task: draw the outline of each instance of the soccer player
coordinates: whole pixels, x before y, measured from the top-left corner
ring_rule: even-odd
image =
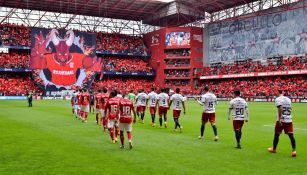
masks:
[[[236,140],[237,142],[237,146],[234,148],[241,149],[241,142],[240,144],[242,133],[242,128],[244,123],[244,119],[247,123],[249,119],[248,112],[248,107],[247,103],[244,99],[240,97],[240,90],[235,90],[234,92],[234,96],[235,98],[230,101],[230,105],[228,115],[228,120],[230,120],[230,116],[232,111],[233,111],[233,126],[235,133]]]
[[[148,94],[148,98],[146,103],[148,104],[148,100],[149,102],[149,107],[152,121],[151,124],[152,128],[153,127],[155,126],[155,122],[156,106],[158,98],[158,94],[155,92],[155,88],[150,89],[153,91]]]
[[[75,115],[74,111],[75,113],[75,92],[74,90],[71,96],[71,100],[72,112],[73,117]]]
[[[167,127],[167,111],[169,108],[169,96],[166,92],[166,89],[161,89],[161,93],[158,96],[158,101],[157,105],[159,110],[159,118],[160,128],[162,128],[162,115],[164,118],[164,125],[166,129]]]
[[[95,111],[94,112],[95,108],[94,104],[95,96],[94,92],[90,92],[90,110],[89,110],[91,114],[92,112],[92,115]]]
[[[185,115],[186,111],[185,108],[184,97],[180,94],[180,90],[181,89],[177,88],[176,87],[175,94],[173,94],[170,98],[170,103],[169,105],[171,106],[173,102],[173,116],[175,124],[174,132],[175,131],[177,130],[177,126],[180,130],[181,133],[182,131],[182,127],[179,122],[179,118],[181,113],[181,109],[183,108],[183,112]]]
[[[99,124],[98,119],[99,121],[99,115],[102,116],[102,100],[103,102],[101,90],[99,89],[97,94],[95,94],[94,99],[94,104],[96,116],[96,122],[97,126]]]
[[[196,98],[195,98],[198,103],[203,106],[202,121],[201,127],[200,130],[200,134],[199,139],[203,139],[204,138],[204,134],[205,126],[208,121],[210,122],[214,133],[214,141],[218,141],[218,133],[216,125],[216,118],[215,111],[215,107],[217,104],[217,99],[215,95],[213,93],[209,92],[209,88],[210,87],[206,86],[204,88],[205,95],[204,93],[201,97],[201,100],[199,100]]]
[[[73,95],[74,103],[73,101],[74,105],[74,113],[76,118],[78,118],[78,114],[79,116],[78,111],[79,113],[78,108],[79,108],[77,94],[78,96],[78,90],[74,91]]]
[[[275,100],[275,101],[277,108],[277,120],[275,126],[275,133],[273,143],[273,147],[269,148],[268,151],[272,153],[276,153],[276,149],[279,141],[279,137],[283,130],[289,137],[291,142],[292,150],[292,157],[296,157],[297,153],[296,152],[296,143],[293,132],[292,113],[291,100],[283,95],[283,91],[282,90],[278,90],[278,96]]]
[[[103,88],[103,92],[101,96],[102,100],[101,108],[102,110],[101,115],[102,113],[100,120],[100,122],[103,126],[105,132],[107,128],[107,121],[108,123],[107,116],[105,114],[106,104],[109,98],[108,90],[105,88]]]
[[[81,99],[83,100],[81,100],[83,115],[82,113],[82,118],[83,122],[87,122],[88,121],[88,117],[90,102],[90,95],[87,91],[87,89],[83,89],[82,97]]]
[[[119,103],[120,117],[119,122],[120,134],[121,146],[122,150],[124,147],[124,131],[126,130],[128,138],[129,146],[129,147],[131,150],[133,146],[132,143],[132,122],[135,123],[136,121],[136,113],[132,101],[128,99],[121,99]],[[134,119],[132,120],[131,110],[133,113]]]
[[[136,97],[136,96],[133,91],[134,90],[130,90],[130,92],[127,96],[129,100],[131,100],[134,104]]]
[[[78,118],[81,119],[82,119],[83,112],[81,110],[81,106],[82,106],[81,102],[82,98],[82,89],[79,89],[79,91],[76,96],[77,100],[77,104],[76,102],[77,106],[77,110]]]
[[[144,123],[145,111],[147,104],[148,95],[146,93],[145,94],[143,89],[142,88],[137,95],[136,97],[137,109],[137,113],[139,113],[141,117],[140,116],[141,122],[142,123]]]
[[[107,116],[108,122],[107,126],[109,131],[112,142],[112,143],[116,143],[118,141],[117,136],[116,134],[114,137],[114,128],[115,130],[118,128],[119,110],[119,103],[120,101],[118,97],[116,97],[117,95],[117,93],[114,89],[110,94],[110,99],[107,101],[105,109],[105,116]],[[108,117],[107,115],[108,113]]]

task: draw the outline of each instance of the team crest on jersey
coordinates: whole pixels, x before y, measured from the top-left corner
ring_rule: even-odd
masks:
[[[69,63],[70,68],[73,68],[74,67],[74,63],[72,62]]]

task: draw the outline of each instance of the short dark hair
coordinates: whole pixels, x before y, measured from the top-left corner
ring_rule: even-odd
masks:
[[[115,90],[111,91],[110,96],[112,98],[116,96],[117,96],[117,92],[118,91]]]
[[[204,88],[205,91],[209,91],[209,86],[206,85]]]
[[[237,96],[240,96],[241,93],[239,89],[235,89],[237,90],[234,90],[234,94]]]
[[[98,93],[101,93],[101,89],[100,90],[99,88]]]
[[[130,93],[133,93],[134,91],[135,90],[130,90]]]
[[[85,88],[84,87],[83,92],[87,92],[87,89]]]
[[[155,91],[155,88],[153,87],[150,89],[153,91]]]
[[[180,92],[180,88],[176,88],[175,92],[178,93]]]
[[[103,88],[103,93],[107,93],[108,89],[107,91],[107,88]]]
[[[279,89],[278,92],[279,94],[283,94],[283,90]]]

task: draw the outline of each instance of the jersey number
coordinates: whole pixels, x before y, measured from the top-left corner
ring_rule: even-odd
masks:
[[[283,114],[284,115],[288,115],[286,116],[291,115],[291,108],[289,107],[283,107],[282,115]]]
[[[236,108],[235,114],[238,115],[243,115],[244,113],[244,109],[242,108]]]
[[[123,109],[123,114],[126,115],[130,115],[131,114],[131,110],[129,106],[124,106]]]
[[[112,113],[116,113],[117,111],[117,105],[111,105],[111,111]]]
[[[213,102],[209,102],[208,105],[209,108],[212,108],[213,106]]]

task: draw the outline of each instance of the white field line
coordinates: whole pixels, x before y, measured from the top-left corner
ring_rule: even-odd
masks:
[[[307,131],[307,129],[303,128],[293,128],[296,130],[302,130]],[[276,127],[273,125],[262,125],[265,127]]]

